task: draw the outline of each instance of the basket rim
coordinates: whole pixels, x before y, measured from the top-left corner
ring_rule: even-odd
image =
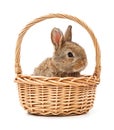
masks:
[[[86,23],[81,20],[75,16],[70,15],[66,14],[63,14],[57,13],[55,14],[49,14],[35,19],[26,25],[19,34],[16,45],[15,54],[15,73],[18,75],[22,74],[22,71],[20,63],[20,54],[22,41],[24,37],[24,36],[29,29],[29,28],[38,23],[48,19],[55,18],[59,18],[68,19],[77,23],[83,27],[89,34],[93,42],[95,50],[96,59],[96,63],[94,71],[93,76],[96,76],[98,80],[100,78],[101,66],[101,55],[99,45],[97,39],[94,34],[93,32]]]
[[[82,86],[80,87],[91,86],[95,86],[99,84],[100,80],[101,79],[96,78],[98,77],[94,75],[95,76],[91,75],[85,75],[85,76],[83,75],[79,77],[53,77],[37,76],[32,76],[20,74],[15,78],[15,82],[18,83],[22,83],[32,85],[47,86],[59,86],[57,87],[66,86],[80,86],[78,87]]]

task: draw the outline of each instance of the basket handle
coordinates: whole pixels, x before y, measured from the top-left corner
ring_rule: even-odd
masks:
[[[58,14],[51,14],[43,16],[39,18],[34,19],[33,21],[26,25],[24,29],[21,32],[18,37],[16,46],[15,55],[15,72],[18,76],[18,74],[22,74],[22,71],[20,63],[20,53],[22,41],[24,36],[29,29],[31,27],[37,23],[38,23],[47,19],[55,18],[59,18],[68,19],[78,23],[84,28],[86,29],[86,30],[89,34],[93,42],[95,48],[96,58],[96,64],[95,69],[93,75],[93,76],[97,76],[98,80],[100,78],[101,64],[101,57],[99,45],[97,40],[92,30],[81,20],[76,17],[70,15],[64,14],[60,14],[56,13]]]

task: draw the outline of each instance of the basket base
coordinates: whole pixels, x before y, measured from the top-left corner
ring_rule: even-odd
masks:
[[[70,113],[69,112],[67,113],[68,112],[62,113],[36,113],[28,111],[27,112],[29,115],[40,116],[52,117],[56,116],[54,117],[58,116],[59,117],[72,116],[77,116],[86,114],[90,111],[88,110],[87,110],[83,112],[79,112],[73,113],[74,112]]]

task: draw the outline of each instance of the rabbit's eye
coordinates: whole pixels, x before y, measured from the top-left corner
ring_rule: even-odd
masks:
[[[73,56],[72,52],[68,52],[68,57],[73,57]]]

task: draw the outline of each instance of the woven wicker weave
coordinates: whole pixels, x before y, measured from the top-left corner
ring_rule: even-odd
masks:
[[[90,28],[82,21],[76,17],[70,15],[64,14],[50,14],[39,18],[37,18],[28,24],[26,26],[19,35],[17,42],[15,57],[15,68],[16,76],[15,81],[18,85],[18,89],[20,101],[22,105],[29,113],[39,115],[74,115],[87,113],[92,107],[94,102],[97,84],[99,84],[100,78],[100,72],[101,68],[100,63],[100,51],[98,43],[96,38],[94,34]],[[95,48],[96,58],[96,64],[95,69],[93,75],[84,75],[80,77],[76,78],[77,77],[51,77],[31,76],[27,76],[23,74],[22,73],[20,62],[20,54],[21,44],[24,36],[28,29],[37,23],[38,23],[47,19],[51,19],[52,18],[62,18],[71,20],[80,24],[90,35],[92,39]]]

